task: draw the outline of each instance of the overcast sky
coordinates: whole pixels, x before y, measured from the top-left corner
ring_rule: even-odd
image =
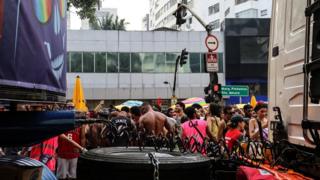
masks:
[[[117,8],[118,15],[120,19],[125,19],[127,23],[128,22],[131,23],[126,26],[128,31],[129,30],[141,30],[142,28],[142,20],[144,16],[148,13],[149,9],[149,0],[103,0],[103,2],[102,7],[107,8]],[[71,21],[71,28],[74,29],[79,29],[81,25],[81,24],[80,20],[72,16]]]

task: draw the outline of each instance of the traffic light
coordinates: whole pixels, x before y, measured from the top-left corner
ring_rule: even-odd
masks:
[[[174,14],[173,14],[176,18],[176,25],[180,26],[179,27],[186,22],[186,18],[185,18],[187,14],[186,9],[185,7],[180,7],[181,3],[178,3],[177,8],[177,12],[176,10]]]
[[[180,65],[181,67],[185,64],[188,62],[186,60],[188,59],[188,55],[189,53],[185,50],[187,49],[183,49],[180,56]]]
[[[222,100],[221,88],[221,84],[213,84],[212,91],[213,100],[214,102],[218,102]]]

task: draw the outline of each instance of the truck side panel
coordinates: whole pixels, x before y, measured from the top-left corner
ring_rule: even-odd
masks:
[[[272,107],[277,106],[281,108],[283,119],[288,131],[289,142],[304,146],[312,146],[306,143],[302,135],[302,130],[301,126],[303,105],[303,74],[302,69],[304,61],[305,27],[305,19],[304,12],[306,5],[306,1],[296,0],[273,0],[273,13],[271,29],[269,65],[269,89],[270,107],[269,114],[273,114]],[[310,104],[309,113],[309,119],[315,120],[320,119],[320,114],[315,112],[320,112],[319,106]],[[272,50],[277,47],[279,48],[279,54],[272,57]]]

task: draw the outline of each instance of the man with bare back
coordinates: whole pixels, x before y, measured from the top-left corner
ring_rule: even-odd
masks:
[[[147,134],[152,134],[158,136],[161,134],[165,136],[166,132],[174,132],[175,130],[176,121],[173,119],[163,114],[164,113],[154,111],[150,105],[151,104],[145,103],[141,106],[141,111],[142,115],[139,120],[139,129],[143,129],[144,128],[146,130]]]

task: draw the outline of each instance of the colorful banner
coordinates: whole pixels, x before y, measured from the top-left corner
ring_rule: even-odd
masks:
[[[66,18],[67,0],[0,0],[0,85],[46,90],[65,94],[66,88],[66,32]]]

